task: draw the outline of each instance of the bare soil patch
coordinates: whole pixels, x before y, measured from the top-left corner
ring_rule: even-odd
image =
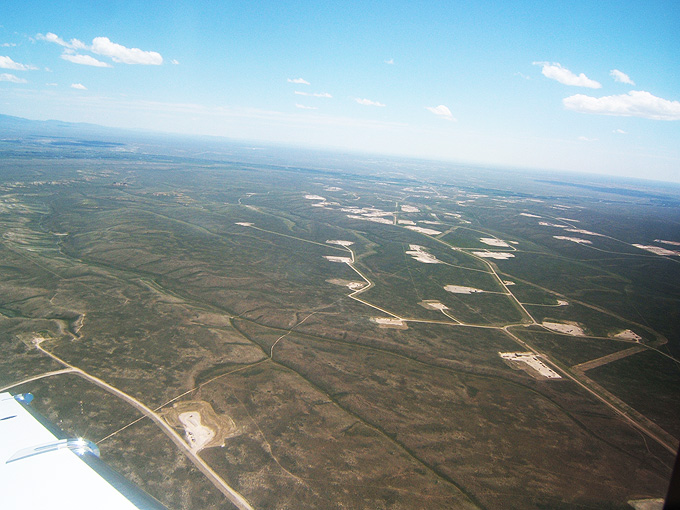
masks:
[[[549,322],[545,321],[542,322],[542,326],[550,330],[574,336],[585,336],[585,332],[581,326],[577,323],[573,322],[563,323]]]
[[[490,258],[499,260],[503,260],[511,258],[514,258],[514,254],[506,252],[502,252],[480,251],[471,252],[475,255],[484,258]]]
[[[620,332],[614,335],[613,334],[614,338],[617,338],[626,340],[641,341],[642,339],[643,338],[636,333],[629,329]]]
[[[448,285],[444,287],[446,291],[457,294],[464,294],[481,293],[485,292],[483,290],[471,287],[463,286],[452,285]]]
[[[401,320],[402,319],[390,318],[377,317],[370,319],[376,323],[382,328],[408,329],[408,327],[405,321]]]
[[[325,281],[334,285],[344,286],[352,290],[357,290],[362,288],[367,284],[362,281],[354,281],[339,279],[329,279]]]
[[[330,256],[324,256],[324,258],[331,262],[338,263],[351,263],[351,259],[350,257]]]
[[[500,239],[494,238],[480,238],[480,242],[481,242],[488,245],[496,247],[509,247],[510,245],[506,242]]]
[[[424,300],[419,303],[419,305],[427,309],[440,311],[449,309],[448,308],[448,307],[442,303],[436,300]]]
[[[219,415],[215,412],[211,404],[204,401],[187,401],[173,404],[172,408],[164,410],[159,413],[169,425],[175,428],[184,430],[187,442],[193,450],[199,451],[205,448],[223,446],[225,440],[238,434],[238,428],[231,418],[226,414]]]
[[[535,354],[531,352],[499,352],[500,357],[512,368],[523,370],[536,379],[561,379],[560,375],[549,367]]]

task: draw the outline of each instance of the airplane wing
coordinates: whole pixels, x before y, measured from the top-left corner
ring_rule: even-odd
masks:
[[[6,392],[0,394],[0,486],[2,490],[1,506],[4,510],[49,508],[55,510],[81,510],[96,508],[103,510],[161,510],[167,508],[155,499],[127,481],[99,458],[99,450],[95,444],[82,438],[65,438],[62,432],[29,406],[32,394],[12,395]]]

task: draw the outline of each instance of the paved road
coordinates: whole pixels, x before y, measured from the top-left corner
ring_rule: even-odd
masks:
[[[28,378],[16,383],[0,388],[0,392],[3,392],[26,383],[45,378],[53,376],[58,375],[69,373],[76,372],[76,369],[70,368],[67,368],[59,370],[44,373]]]

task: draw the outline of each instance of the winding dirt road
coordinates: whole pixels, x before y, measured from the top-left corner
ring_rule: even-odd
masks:
[[[43,348],[40,344],[46,339],[40,338],[34,338],[34,344],[37,349],[66,368],[62,373],[66,373],[66,370],[79,376],[100,387],[128,403],[154,422],[175,444],[184,454],[211,482],[221,492],[240,510],[254,510],[247,500],[239,493],[231,487],[202,459],[190,447],[178,433],[171,427],[155,412],[138,400],[115,387],[75,366],[70,364]]]

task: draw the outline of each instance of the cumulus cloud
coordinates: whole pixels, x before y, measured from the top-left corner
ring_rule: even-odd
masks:
[[[296,103],[295,105],[297,108],[309,110],[317,110],[318,108],[316,107],[308,106]]]
[[[77,50],[88,49],[87,45],[86,45],[77,39],[73,39],[69,42],[65,41],[54,33],[49,32],[44,35],[39,33],[36,37],[38,40],[42,40],[54,43],[69,49]]]
[[[453,116],[452,113],[448,107],[444,105],[440,105],[435,107],[424,107],[429,111],[433,113],[438,116],[451,121],[456,120]]]
[[[635,84],[628,75],[619,70],[615,69],[610,71],[610,76],[612,76],[615,81],[618,82],[632,85],[634,86]]]
[[[310,85],[310,83],[302,78],[292,78],[294,79],[289,78],[286,80],[290,83],[299,84]]]
[[[129,48],[111,41],[106,37],[97,37],[93,39],[91,50],[95,54],[107,56],[111,58],[116,62],[130,64],[153,65],[158,65],[162,64],[163,60],[162,56],[158,53],[153,51],[146,51],[136,48]]]
[[[14,61],[8,56],[0,56],[0,68],[25,71],[26,70],[33,70],[37,69],[35,66],[27,65],[19,63]]]
[[[0,82],[5,82],[20,83],[27,83],[27,80],[18,77],[12,74],[7,73],[4,73],[0,74]]]
[[[385,107],[386,105],[379,102],[373,101],[368,99],[356,98],[355,99],[356,102],[363,105],[370,106]]]
[[[110,64],[100,61],[91,56],[87,55],[77,54],[65,53],[61,55],[62,59],[78,64],[91,66],[98,67],[112,67]]]
[[[90,56],[87,64],[81,56],[76,56],[78,62],[64,55],[72,55],[73,50],[86,50],[96,54],[110,57],[113,61],[119,63],[149,65],[159,65],[163,63],[163,59],[161,55],[154,51],[146,51],[136,48],[129,48],[113,42],[107,37],[97,37],[93,39],[91,47],[76,39],[72,39],[67,42],[52,32],[45,34],[37,34],[37,39],[57,44],[72,52],[66,51],[62,58],[77,63],[86,65],[105,66],[92,63],[96,60]]]
[[[295,91],[295,94],[299,95],[312,97],[327,98],[332,98],[332,95],[328,93],[311,93],[299,91]]]
[[[39,32],[36,36],[37,39],[58,44],[65,47],[69,47],[69,44],[55,34],[50,32],[44,35]]]
[[[83,85],[79,83],[73,83],[75,84],[71,84],[70,87],[75,89],[82,90],[87,90],[87,88]]]
[[[657,120],[680,120],[680,102],[667,100],[657,97],[646,91],[632,91],[627,94],[608,96],[597,98],[581,94],[573,95],[562,100],[566,109],[584,113],[601,114],[606,115],[639,117]]]
[[[585,74],[581,73],[578,76],[569,70],[562,67],[559,63],[539,62],[533,62],[533,65],[542,65],[542,74],[547,77],[565,85],[573,86],[577,86],[597,89],[603,87],[600,83],[594,80],[588,78]]]

